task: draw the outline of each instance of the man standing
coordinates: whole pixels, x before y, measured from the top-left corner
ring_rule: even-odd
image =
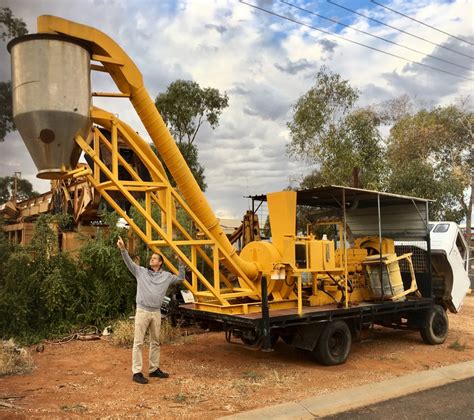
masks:
[[[137,281],[136,308],[134,334],[134,340],[132,356],[132,365],[133,381],[142,384],[148,384],[148,379],[143,376],[142,369],[142,350],[145,334],[149,328],[150,334],[149,373],[150,377],[166,378],[170,375],[159,368],[160,356],[160,340],[161,314],[160,310],[163,299],[169,286],[177,283],[185,279],[185,265],[179,260],[179,274],[175,275],[161,269],[163,262],[161,255],[155,253],[150,257],[149,268],[142,267],[132,261],[125,247],[123,240],[120,236],[116,244],[121,252],[122,257],[128,269],[135,277]]]

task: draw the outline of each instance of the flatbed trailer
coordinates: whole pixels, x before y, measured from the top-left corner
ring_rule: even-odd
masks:
[[[345,187],[332,186],[308,190],[298,191],[298,204],[310,207],[317,196],[317,212],[328,215],[328,209],[335,210],[352,229],[353,237],[361,237],[365,233],[378,237],[374,245],[381,248],[372,250],[375,254],[382,253],[382,237],[415,241],[395,247],[397,255],[409,252],[414,260],[412,269],[402,264],[400,268],[405,290],[410,288],[410,278],[416,278],[416,290],[399,299],[393,300],[383,295],[371,300],[349,302],[349,306],[342,301],[323,305],[312,306],[306,303],[297,307],[282,309],[275,307],[266,298],[267,280],[262,278],[262,298],[260,310],[249,313],[217,313],[202,309],[194,303],[180,304],[178,311],[180,316],[220,327],[224,330],[226,339],[230,343],[242,343],[253,348],[270,351],[278,339],[282,339],[287,345],[310,351],[321,364],[330,365],[344,363],[349,355],[352,341],[361,339],[363,330],[379,325],[384,327],[419,331],[424,342],[428,344],[439,344],[445,341],[448,331],[447,309],[453,311],[452,297],[456,282],[461,283],[462,297],[466,292],[464,282],[449,275],[445,278],[438,276],[434,287],[428,218],[428,200]],[[253,200],[265,201],[265,196],[252,196]],[[350,202],[341,210],[343,202]]]
[[[428,344],[437,344],[447,333],[448,326],[444,311],[432,298],[418,297],[410,297],[402,302],[365,302],[346,308],[333,304],[317,307],[303,307],[303,313],[299,314],[296,308],[267,311],[262,306],[262,312],[243,314],[219,314],[195,309],[192,303],[179,305],[180,316],[210,325],[218,325],[225,333],[226,340],[230,343],[240,343],[234,339],[241,340],[244,345],[264,351],[271,351],[277,341],[281,339],[290,346],[310,351],[318,362],[327,365],[343,364],[348,357],[351,347],[351,342],[362,339],[362,331],[378,325],[389,328],[419,330],[424,341]],[[341,321],[349,328],[350,336],[341,327]],[[434,326],[430,319],[434,313],[438,316]]]

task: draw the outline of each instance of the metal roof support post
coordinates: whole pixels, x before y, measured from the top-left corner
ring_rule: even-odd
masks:
[[[432,275],[431,258],[431,243],[430,238],[429,217],[429,206],[428,202],[425,203],[426,219],[427,223],[426,224],[426,231],[427,253],[427,267],[428,271],[429,289],[429,298],[433,297]]]
[[[377,194],[377,200],[378,222],[379,244],[379,250],[380,260],[379,267],[380,273],[381,293],[382,301],[384,298],[384,294],[383,273],[383,265],[382,244],[382,238],[381,217],[381,216],[380,194]]]
[[[343,189],[342,205],[343,209],[343,220],[344,218],[343,227],[343,244],[340,244],[343,246],[344,264],[344,276],[345,284],[344,282],[345,288],[344,294],[345,302],[345,308],[348,308],[348,286],[347,282],[348,277],[347,268],[347,260],[346,243],[347,235],[346,212],[346,202],[345,189]]]

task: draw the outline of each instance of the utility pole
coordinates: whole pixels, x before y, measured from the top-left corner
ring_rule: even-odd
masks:
[[[14,186],[12,200],[16,206],[17,200],[17,196],[18,182],[17,184],[18,179],[21,179],[21,172],[14,172]]]

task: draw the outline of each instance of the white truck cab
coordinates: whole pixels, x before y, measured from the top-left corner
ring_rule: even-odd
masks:
[[[438,221],[440,222],[430,222],[429,226],[430,230],[433,284],[438,286],[434,288],[435,295],[442,298],[446,303],[451,312],[457,313],[461,308],[464,299],[470,287],[470,281],[468,275],[469,251],[464,237],[459,227],[456,223],[452,222]],[[441,283],[442,287],[438,287]]]

